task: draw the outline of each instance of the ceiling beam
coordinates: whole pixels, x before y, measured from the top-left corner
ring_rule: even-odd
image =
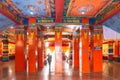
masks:
[[[18,21],[17,18],[17,16],[10,11],[7,7],[0,2],[0,13],[4,15],[11,20],[17,24],[22,24],[22,21]]]
[[[57,0],[55,1],[56,9],[56,17],[55,15],[56,19],[55,17],[55,22],[62,22],[63,13],[64,7],[64,0]]]
[[[101,21],[96,24],[102,24],[103,23],[114,16],[120,12],[120,4],[117,5],[106,13],[107,14],[104,14]]]

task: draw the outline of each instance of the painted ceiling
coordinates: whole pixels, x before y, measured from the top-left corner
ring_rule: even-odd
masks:
[[[74,16],[72,17],[77,16],[82,16],[80,15],[89,16],[95,16],[104,6],[105,8],[105,4],[106,5],[112,1],[113,0],[71,0],[68,8],[67,15],[68,16]]]
[[[58,16],[62,18],[63,17],[95,17],[99,18],[109,10],[116,6],[118,4],[120,4],[120,0],[63,0],[59,1],[58,0],[58,5],[56,0],[0,0],[3,4],[4,4],[14,13],[23,17],[42,17],[47,18],[45,17],[55,18],[55,15],[59,15],[62,14],[62,16]],[[57,5],[58,7],[59,5],[59,10],[63,9],[62,8],[62,6],[64,6],[63,11],[64,12],[56,14]],[[59,2],[63,2],[65,4],[61,5]]]
[[[17,14],[19,14],[24,17],[51,17],[54,15],[50,13],[54,13],[55,11],[55,6],[54,8],[55,3],[54,0],[4,0],[5,3],[4,3],[7,7],[8,5],[8,8],[16,10]]]
[[[111,9],[118,4],[119,4],[119,0],[65,0],[64,6],[65,4],[64,9],[64,14],[63,12],[65,18],[66,16],[69,17],[95,17],[99,14],[101,14],[102,16],[102,14],[107,12],[107,11]]]

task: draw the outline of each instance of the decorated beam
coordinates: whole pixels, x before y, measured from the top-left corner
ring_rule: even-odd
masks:
[[[74,17],[76,18],[70,17],[65,17],[62,19],[62,23],[77,23],[90,24],[92,25],[95,24],[95,18],[93,17],[89,18],[83,17]],[[36,18],[36,22],[37,24],[42,23],[54,23],[55,22],[55,18]],[[29,19],[25,18],[23,23],[26,24],[28,24],[28,20]]]
[[[62,22],[62,19],[64,7],[64,0],[56,0],[56,18],[55,22]]]
[[[36,21],[36,23],[54,23],[55,21],[55,19],[53,18],[37,18]]]
[[[15,14],[6,6],[1,2],[0,3],[0,13],[1,13],[13,21],[18,24],[22,24],[22,19],[19,15]]]
[[[104,10],[100,12],[102,13],[99,13],[96,17],[96,24],[100,24],[104,22],[113,16],[120,12],[120,2],[119,4],[120,1],[118,0],[113,0],[113,2],[107,6],[107,7],[103,9]]]
[[[95,22],[95,18],[93,17],[89,18],[85,17],[64,17],[62,20],[63,23],[79,23],[90,24],[94,24]]]

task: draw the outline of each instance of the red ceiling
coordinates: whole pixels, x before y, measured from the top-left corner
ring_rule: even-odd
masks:
[[[71,2],[70,2],[67,14],[67,16],[75,16],[73,17],[78,16],[79,16],[83,15],[88,17],[91,16],[92,17],[96,15],[100,10],[104,8],[104,7],[112,2],[112,0],[71,0]],[[83,11],[83,14],[82,13]]]

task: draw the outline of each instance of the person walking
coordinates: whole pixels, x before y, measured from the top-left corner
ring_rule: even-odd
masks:
[[[49,66],[49,71],[51,67],[51,65],[52,57],[49,53],[48,56],[48,58],[47,58]]]

